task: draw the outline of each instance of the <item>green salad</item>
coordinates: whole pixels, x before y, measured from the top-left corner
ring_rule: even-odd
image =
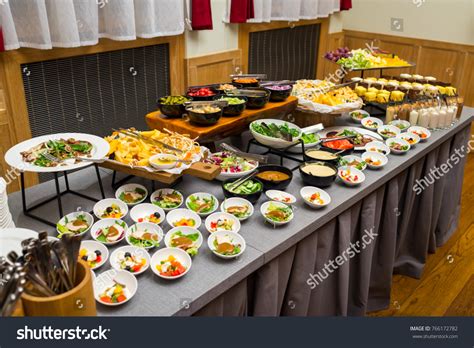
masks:
[[[193,195],[189,197],[189,201],[187,203],[187,207],[191,210],[197,213],[205,214],[210,212],[213,211],[217,203],[215,198],[212,196],[206,197],[202,197],[195,195]]]
[[[287,206],[278,205],[273,203],[270,203],[268,208],[265,214],[266,217],[271,220],[277,222],[284,222],[289,221],[293,213],[291,208]]]
[[[296,137],[300,135],[300,131],[294,128],[290,128],[290,126],[286,123],[279,125],[272,123],[267,124],[263,122],[259,123],[254,121],[251,126],[253,131],[266,136],[276,138],[282,138],[284,139],[288,137]]]
[[[252,180],[248,180],[236,188],[233,188],[234,184],[234,182],[228,183],[224,185],[224,188],[230,192],[236,194],[246,195],[255,193],[261,190],[262,190],[262,185],[260,182]]]
[[[74,219],[70,220],[66,217],[64,219],[64,224],[57,223],[56,227],[59,232],[59,238],[64,234],[79,234],[85,231],[89,228],[89,224],[85,216],[86,215],[81,214],[77,215]]]
[[[171,192],[160,191],[160,192],[154,199],[153,204],[154,204],[164,209],[173,209],[181,205],[182,201],[182,195],[177,191],[175,190]]]
[[[196,243],[199,238],[199,233],[185,234],[181,231],[176,231],[171,235],[170,243],[171,247],[174,247],[182,249],[187,252],[190,256],[194,256],[198,254],[198,248]]]
[[[320,138],[319,135],[318,135],[314,133],[303,133],[301,137],[302,141],[303,139],[304,144],[310,144],[318,142]]]
[[[142,248],[147,248],[158,247],[159,245],[159,235],[153,232],[149,232],[146,228],[145,230],[136,230],[132,232],[129,236],[129,242],[134,246]]]
[[[227,101],[229,105],[237,105],[245,103],[245,100],[243,99],[238,98],[234,97],[223,97],[217,100],[220,101]]]
[[[216,238],[213,243],[214,248],[215,246],[215,251],[220,254],[227,256],[230,256],[240,254],[241,250],[241,245],[239,244],[234,244],[230,238],[231,237],[225,236],[222,238]]]

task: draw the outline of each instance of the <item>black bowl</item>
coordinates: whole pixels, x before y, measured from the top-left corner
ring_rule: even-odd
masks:
[[[264,165],[257,168],[257,172],[259,173],[267,171],[276,171],[281,172],[286,174],[290,177],[286,180],[276,181],[267,180],[257,177],[263,184],[265,190],[283,190],[287,188],[291,182],[293,177],[293,172],[289,169],[285,167],[277,165]]]
[[[304,183],[309,186],[313,186],[321,188],[322,187],[327,187],[331,185],[336,179],[338,170],[336,166],[333,165],[326,162],[316,161],[309,161],[311,162],[306,162],[300,165],[299,170]],[[334,175],[324,177],[320,176],[314,176],[306,173],[301,169],[308,164],[319,164],[323,166],[328,166],[334,170]]]
[[[270,97],[270,93],[267,89],[263,88],[245,88],[241,90],[244,92],[247,90],[262,91],[263,91],[267,94],[264,96],[256,96],[246,95],[247,101],[247,108],[252,109],[259,109],[264,107],[268,102]]]
[[[200,87],[193,87],[189,88],[186,94],[186,97],[191,98],[195,101],[209,101],[214,100],[217,98],[219,98],[222,93],[222,92],[211,86],[204,86]],[[211,90],[214,94],[215,95],[209,96],[192,96],[188,94],[192,92],[199,90],[203,88],[207,88]]]
[[[194,123],[195,124],[205,126],[209,126],[217,123],[220,118],[221,118],[222,114],[222,109],[220,109],[220,111],[212,113],[201,113],[192,111],[190,107],[187,107],[186,110],[187,111],[190,122]]]
[[[237,197],[246,199],[253,204],[257,202],[261,195],[264,189],[264,185],[261,180],[254,178],[250,179],[256,182],[258,182],[262,185],[262,189],[254,193],[250,194],[239,194],[228,191],[225,187],[225,185],[229,183],[234,182],[239,179],[231,178],[222,182],[221,186],[224,194],[225,198],[228,198]]]
[[[320,146],[319,146],[314,147],[309,149],[306,149],[304,155],[304,160],[309,162],[314,161],[325,162],[333,165],[337,167],[338,165],[340,156],[339,155],[334,159],[324,159],[314,158],[308,155],[307,153],[311,151],[318,150],[327,152],[332,154],[336,152],[332,151],[328,151],[328,149]]]
[[[247,98],[245,97],[231,97],[233,98],[237,98],[243,100],[243,103],[233,105],[229,104],[225,107],[223,109],[223,116],[237,116],[239,115],[245,110],[246,106]]]
[[[293,87],[290,85],[289,84],[290,88],[283,90],[275,90],[270,88],[273,86],[267,86],[266,89],[271,93],[270,96],[270,101],[276,102],[280,102],[286,100],[291,94]]]
[[[324,142],[322,142],[320,146],[321,150],[324,150],[332,153],[336,153],[342,151],[341,149],[334,149],[325,145],[327,144]],[[352,154],[354,151],[354,149],[355,147],[353,143],[353,147],[349,149],[347,149],[340,153],[339,154],[340,157]]]
[[[166,116],[170,118],[181,118],[183,114],[187,113],[186,112],[184,104],[162,104],[162,100],[167,97],[162,97],[164,98],[159,98],[157,101],[157,105],[160,110],[161,113]],[[190,100],[193,100],[189,97],[186,97]]]

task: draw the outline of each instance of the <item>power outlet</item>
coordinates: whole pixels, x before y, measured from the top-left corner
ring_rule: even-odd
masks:
[[[403,32],[404,30],[404,20],[401,18],[391,18],[391,31]]]

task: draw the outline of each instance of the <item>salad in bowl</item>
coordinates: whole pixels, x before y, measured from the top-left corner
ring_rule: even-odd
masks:
[[[211,155],[203,162],[217,165],[221,167],[221,172],[217,178],[217,180],[223,181],[230,178],[238,178],[249,174],[258,167],[259,163],[256,161],[247,160],[232,153],[227,151],[218,152]]]

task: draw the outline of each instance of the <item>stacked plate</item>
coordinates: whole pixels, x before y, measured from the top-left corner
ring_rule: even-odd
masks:
[[[10,228],[14,228],[15,226],[8,206],[7,187],[6,180],[5,182],[4,178],[0,178],[0,229]]]

